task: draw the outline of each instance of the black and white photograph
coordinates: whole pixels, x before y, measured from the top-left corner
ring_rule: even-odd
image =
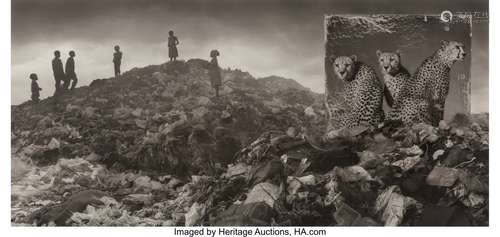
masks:
[[[10,170],[9,198],[10,229],[50,229],[54,227],[173,227],[166,230],[169,236],[334,236],[336,227],[428,227],[433,226],[490,227],[490,148],[489,70],[490,16],[488,0],[431,1],[427,0],[376,1],[318,0],[22,0],[10,0],[10,49],[9,68],[10,86],[4,94],[10,119],[3,122],[6,128],[5,167]]]

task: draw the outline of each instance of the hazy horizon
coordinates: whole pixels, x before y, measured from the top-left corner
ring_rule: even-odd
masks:
[[[30,88],[29,73],[36,72],[39,77],[39,83],[42,88],[41,99],[53,95],[54,83],[50,64],[56,49],[61,50],[63,64],[70,49],[76,51],[76,71],[79,77],[79,86],[88,85],[93,79],[113,77],[112,54],[114,45],[119,44],[123,51],[122,72],[138,67],[167,62],[166,42],[168,30],[174,30],[180,41],[179,50],[180,60],[187,60],[193,58],[209,59],[208,54],[211,49],[217,49],[222,53],[219,62],[222,68],[237,68],[248,72],[257,78],[274,75],[293,79],[316,92],[323,93],[325,76],[323,60],[324,54],[324,29],[323,22],[325,14],[416,13],[438,14],[441,10],[464,11],[488,11],[488,2],[468,0],[436,2],[428,0],[422,1],[383,1],[375,3],[368,0],[352,1],[342,0],[330,1],[274,0],[266,1],[258,0],[250,1],[178,0],[156,1],[108,0],[94,1],[72,0],[63,1],[57,0],[12,0],[12,91],[11,104],[18,104],[30,99]],[[472,43],[472,112],[488,112],[488,22],[473,24]],[[387,11],[388,3],[393,11]]]

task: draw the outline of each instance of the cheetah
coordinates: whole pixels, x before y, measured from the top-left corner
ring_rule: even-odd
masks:
[[[376,126],[384,120],[384,114],[382,105],[383,99],[383,89],[374,69],[370,66],[358,61],[356,55],[350,56],[340,56],[332,59],[334,72],[337,77],[345,83],[343,92],[347,106],[347,110],[342,116],[340,120],[340,128],[350,128],[362,125]]]
[[[406,68],[402,66],[401,61],[401,54],[399,50],[396,50],[396,52],[382,52],[381,50],[377,50],[376,53],[378,60],[381,72],[383,76],[384,82],[390,94],[385,94],[386,99],[390,107],[393,107],[394,101],[398,101],[403,87],[410,79],[410,74]]]
[[[463,44],[459,42],[442,40],[440,47],[436,50],[434,54],[424,60],[413,75],[411,81],[405,85],[401,93],[400,101],[396,103],[396,108],[391,114],[399,117],[405,124],[417,123],[421,122],[437,126],[443,118],[445,101],[449,91],[451,66],[458,61],[463,61],[466,55]]]

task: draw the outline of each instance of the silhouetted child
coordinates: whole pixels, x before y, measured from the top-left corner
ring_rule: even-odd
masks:
[[[117,77],[121,74],[120,65],[121,67],[122,53],[120,50],[120,48],[117,44],[114,48],[115,51],[113,55],[114,70],[115,74],[115,78],[119,78]]]
[[[209,74],[210,80],[212,86],[215,90],[216,97],[220,96],[219,95],[219,91],[220,87],[222,84],[222,78],[217,58],[220,54],[218,50],[212,50],[210,53],[210,57],[212,58],[210,62]]]
[[[75,66],[74,57],[76,56],[74,51],[70,51],[69,54],[70,57],[67,59],[65,67],[65,73],[66,77],[63,86],[65,90],[67,90],[69,86],[70,82],[72,82],[71,86],[71,90],[73,90],[75,88],[78,81],[75,71]]]
[[[61,83],[65,81],[66,81],[62,62],[60,58],[60,51],[56,50],[55,52],[54,50],[54,58],[52,61],[52,67],[55,83],[55,90],[54,95],[56,95],[60,92],[63,85]]]
[[[174,33],[171,29],[171,31],[169,31],[168,44],[169,52],[168,52],[170,60],[171,61],[175,61],[178,56],[178,51],[176,46],[179,44],[179,41],[175,35],[174,37]]]
[[[29,77],[31,80],[31,100],[36,103],[37,103],[41,100],[39,98],[40,96],[40,90],[41,92],[42,88],[40,88],[37,82],[38,79],[37,74],[33,73],[31,73]]]

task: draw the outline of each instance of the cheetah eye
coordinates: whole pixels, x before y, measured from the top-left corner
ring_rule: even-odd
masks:
[[[340,64],[335,64],[336,67],[340,66],[338,65]]]
[[[460,47],[458,46],[455,47],[458,49],[460,49]]]

